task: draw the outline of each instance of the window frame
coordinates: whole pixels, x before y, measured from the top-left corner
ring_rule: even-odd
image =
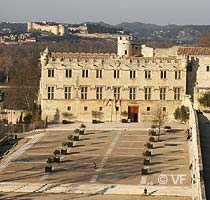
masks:
[[[66,69],[65,72],[65,77],[68,78],[72,78],[72,69]]]
[[[112,72],[114,72],[113,76],[114,74],[114,79],[119,79],[120,77],[120,70],[116,69]]]
[[[174,100],[176,101],[180,101],[181,99],[181,87],[174,87]]]
[[[166,87],[160,87],[160,100],[166,100]]]
[[[182,76],[181,70],[176,70],[175,73],[175,80],[179,80],[183,77]]]
[[[145,100],[151,100],[152,92],[152,88],[150,87],[145,87],[144,90],[144,94]]]
[[[120,100],[121,87],[113,87],[114,95],[114,99],[116,100]]]
[[[86,86],[82,86],[81,89],[81,100],[87,100],[88,98],[88,87]]]
[[[163,79],[167,79],[167,70],[160,70],[160,78]]]
[[[72,94],[72,87],[70,86],[65,86],[64,89],[64,99],[67,100],[71,99],[71,94],[72,96],[71,92]]]
[[[145,70],[144,73],[145,71],[144,75],[145,73],[145,79],[151,79],[152,76],[150,75],[152,74],[151,71],[152,70]]]
[[[136,91],[137,93],[136,87],[129,87],[129,100],[136,100]]]
[[[50,100],[54,99],[55,97],[55,87],[53,86],[48,86],[47,89],[47,99]]]
[[[89,70],[87,69],[82,69],[82,78],[88,78],[89,76]]]
[[[103,99],[103,87],[99,86],[97,86],[96,89],[96,99],[99,100]]]
[[[96,78],[102,78],[103,76],[102,69],[96,69]]]
[[[136,79],[136,70],[131,70],[129,71],[130,77],[130,79]]]
[[[49,68],[48,71],[48,78],[54,78],[55,76],[55,70],[51,68]]]

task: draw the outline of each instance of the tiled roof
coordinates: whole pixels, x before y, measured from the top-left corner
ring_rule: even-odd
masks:
[[[178,50],[178,55],[210,55],[210,48],[206,47],[180,47]]]

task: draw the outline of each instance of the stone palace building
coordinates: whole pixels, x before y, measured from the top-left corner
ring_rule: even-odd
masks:
[[[65,120],[89,122],[94,119],[93,112],[100,116],[102,121],[120,121],[124,118],[128,118],[131,122],[135,122],[147,120],[152,120],[155,112],[160,109],[167,114],[169,119],[174,119],[174,110],[184,104],[186,95],[191,95],[194,100],[194,104],[199,107],[197,99],[204,92],[210,88],[210,49],[199,47],[183,47],[177,46],[165,49],[147,47],[144,45],[134,44],[131,36],[118,36],[118,47],[117,54],[73,53],[68,53],[50,52],[47,47],[41,54],[41,74],[39,99],[42,111],[42,118],[51,121],[60,121]]]

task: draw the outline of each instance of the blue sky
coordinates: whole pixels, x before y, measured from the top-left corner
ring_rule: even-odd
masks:
[[[148,23],[154,23],[162,25],[171,24],[210,24],[210,0],[175,0],[177,1],[169,0],[132,0],[128,1],[124,0],[32,0],[0,0],[0,21],[18,22],[37,21],[51,21],[73,23],[80,23],[86,21],[103,21],[112,24],[117,24],[121,22],[136,22],[136,21]]]

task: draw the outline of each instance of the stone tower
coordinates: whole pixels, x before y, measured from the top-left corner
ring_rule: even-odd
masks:
[[[65,29],[64,25],[58,25],[59,35],[62,36],[65,34]]]
[[[41,65],[44,66],[46,66],[48,63],[48,61],[50,53],[48,47],[46,47],[46,49],[42,52],[40,62],[41,60]]]
[[[127,57],[132,56],[132,36],[126,35],[122,35],[118,37],[118,42],[117,55],[119,56],[123,56]]]
[[[30,32],[32,28],[32,22],[27,22],[27,31]]]

